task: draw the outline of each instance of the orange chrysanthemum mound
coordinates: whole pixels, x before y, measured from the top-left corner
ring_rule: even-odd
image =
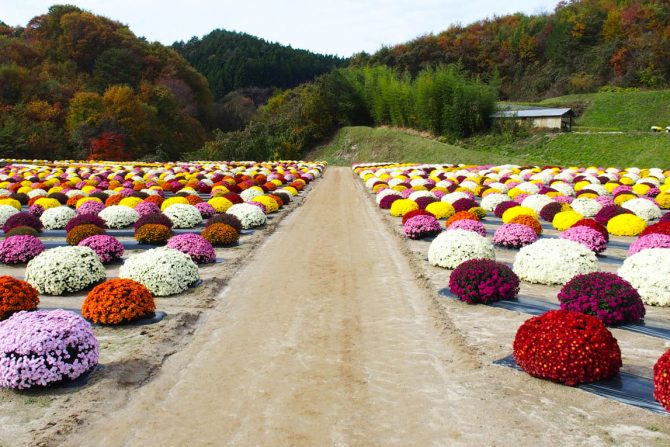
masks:
[[[542,227],[540,222],[535,218],[531,216],[527,215],[520,215],[513,218],[509,223],[522,224],[527,226],[533,229],[538,236],[542,233]]]
[[[82,315],[87,319],[95,323],[104,324],[119,324],[131,322],[137,319],[153,315],[156,307],[153,296],[145,286],[131,279],[115,278],[106,281],[93,289],[84,300],[82,307]]]
[[[445,225],[447,228],[454,222],[458,220],[467,219],[469,219],[479,221],[480,219],[475,214],[468,211],[459,211],[454,214],[446,221]]]
[[[233,227],[227,224],[220,223],[216,223],[206,227],[202,232],[201,235],[206,239],[214,246],[223,246],[235,244],[239,239],[239,235]]]
[[[204,201],[197,195],[187,195],[186,198],[188,201],[190,205],[195,205],[198,203],[200,203]]]
[[[32,310],[36,309],[39,303],[38,291],[27,282],[16,279],[10,276],[0,276],[0,321],[9,317],[15,312]]]
[[[165,225],[159,224],[145,224],[136,230],[135,234],[135,238],[138,242],[146,244],[158,245],[165,244],[172,235],[171,229]]]
[[[66,238],[66,242],[70,245],[76,246],[83,240],[91,236],[105,234],[105,230],[93,224],[83,224],[77,226],[73,228],[67,233]]]
[[[160,207],[162,203],[164,200],[161,196],[157,195],[151,195],[143,200],[146,202],[150,202],[155,204]]]

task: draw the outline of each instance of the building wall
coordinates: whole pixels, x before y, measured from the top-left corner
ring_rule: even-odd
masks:
[[[540,128],[557,129],[561,128],[562,121],[561,117],[544,117],[540,118],[536,118],[532,119],[533,123],[533,127]]]

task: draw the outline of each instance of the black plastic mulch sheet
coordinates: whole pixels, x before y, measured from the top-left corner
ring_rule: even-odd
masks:
[[[520,296],[515,300],[505,300],[499,301],[489,304],[489,306],[534,315],[541,315],[548,311],[560,309],[560,305],[535,299],[531,297]],[[670,326],[642,322],[640,323],[614,326],[614,328],[625,330],[642,334],[653,337],[670,340]],[[439,290],[440,295],[451,299],[458,300],[447,288]]]
[[[576,388],[607,398],[630,405],[636,406],[656,413],[667,414],[666,410],[653,398],[653,382],[649,379],[623,372],[621,372],[616,376],[610,379],[590,383],[577,385]],[[492,363],[508,367],[521,371],[523,370],[516,363],[513,354]]]

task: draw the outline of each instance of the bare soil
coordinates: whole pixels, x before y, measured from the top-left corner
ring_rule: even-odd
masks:
[[[428,241],[408,241],[398,235],[398,221],[382,213],[349,168],[330,168],[299,208],[289,215],[252,255],[241,256],[244,266],[227,281],[210,281],[206,291],[167,300],[186,301],[182,323],[168,319],[151,341],[130,328],[125,345],[137,340],[136,360],[125,351],[116,361],[111,354],[120,337],[116,331],[103,350],[105,367],[82,389],[45,394],[47,411],[39,410],[40,423],[31,422],[31,407],[40,407],[13,393],[2,393],[0,423],[20,434],[21,423],[33,424],[35,431],[23,437],[23,442],[79,446],[212,445],[353,445],[357,446],[498,445],[668,445],[670,440],[669,418],[493,365],[492,361],[510,353],[514,333],[528,315],[482,306],[469,306],[438,296],[437,291],[447,285],[448,271],[430,267],[425,260]],[[628,370],[645,375],[668,343],[615,329]],[[534,293],[550,300],[556,289],[532,288]],[[150,375],[145,367],[133,368],[133,364],[150,363]],[[0,439],[13,446],[11,435]]]

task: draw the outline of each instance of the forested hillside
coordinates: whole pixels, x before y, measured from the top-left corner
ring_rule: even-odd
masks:
[[[355,65],[383,64],[414,75],[425,67],[460,62],[468,72],[488,78],[500,77],[503,97],[515,99],[536,99],[572,93],[592,92],[604,85],[656,88],[670,85],[670,2],[658,0],[575,0],[560,2],[552,14],[530,16],[519,14],[497,17],[464,26],[454,26],[439,34],[423,36],[405,44],[385,48],[372,55],[360,54],[354,58]]]
[[[311,80],[317,76],[347,64],[347,60],[329,55],[324,55],[269,42],[249,34],[220,30],[215,30],[201,38],[194,37],[187,42],[177,42],[173,46],[190,64],[207,77],[216,99],[222,98],[228,93],[243,87],[268,87],[289,88]]]
[[[196,71],[173,49],[137,38],[127,27],[119,23],[72,6],[52,6],[46,14],[33,18],[24,29],[0,25],[0,157],[23,157],[44,159],[73,158],[137,159],[145,157],[177,159],[183,151],[196,149],[204,143],[213,112],[213,99],[206,78]]]

